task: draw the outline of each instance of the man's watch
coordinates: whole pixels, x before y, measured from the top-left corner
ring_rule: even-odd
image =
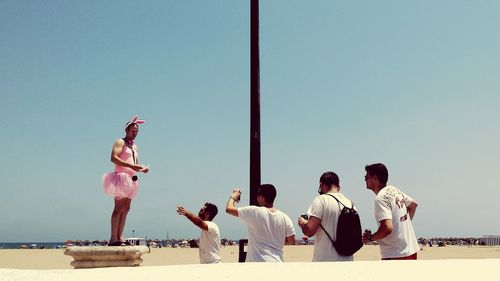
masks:
[[[372,240],[372,235],[371,233],[368,237],[368,239],[370,242],[374,242],[374,240]]]

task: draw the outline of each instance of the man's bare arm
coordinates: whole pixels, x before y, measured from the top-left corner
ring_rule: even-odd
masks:
[[[321,223],[321,220],[316,217],[312,216],[307,220],[303,219],[305,218],[300,217],[298,222],[299,226],[302,230],[303,234],[307,236],[307,237],[311,237],[314,236],[318,229]]]
[[[296,244],[295,235],[291,235],[293,236],[286,237],[285,241],[285,245],[294,245]]]
[[[382,239],[386,237],[392,233],[393,229],[392,219],[388,219],[380,221],[380,225],[377,231],[371,235],[371,241],[381,240]],[[366,233],[363,235],[363,239],[365,243],[369,242],[369,237]]]
[[[239,201],[241,194],[241,189],[234,189],[226,205],[226,213],[236,217],[239,217],[238,210],[235,205],[236,202],[240,202]]]
[[[410,217],[412,221],[415,214],[418,204],[415,202],[411,202],[407,207],[407,211],[410,216]]]
[[[199,217],[190,212],[183,207],[181,206],[177,207],[177,209],[178,215],[182,215],[189,219],[190,221],[201,229],[205,231],[208,231],[208,226],[206,222],[204,221]]]
[[[235,205],[235,200],[231,197],[230,197],[226,205],[226,213],[227,213],[233,216],[238,217],[239,217],[238,210]]]

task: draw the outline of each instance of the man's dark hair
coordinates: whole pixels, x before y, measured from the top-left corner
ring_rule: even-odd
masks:
[[[205,206],[206,206],[205,211],[209,213],[209,220],[212,221],[217,214],[218,212],[217,206],[211,203],[207,202],[206,201]]]
[[[125,131],[128,131],[130,128],[131,127],[134,125],[138,127],[139,125],[137,123],[133,123],[127,122],[126,124]]]
[[[328,172],[323,173],[321,177],[320,178],[320,182],[330,187],[333,185],[334,185],[337,187],[339,187],[339,179],[338,175],[331,171],[326,171]]]
[[[377,177],[381,184],[385,186],[387,184],[388,178],[388,171],[385,165],[381,163],[374,163],[376,164],[367,165],[365,166],[365,170],[368,174],[370,176],[377,176]]]
[[[276,188],[271,184],[265,184],[261,185],[258,191],[257,195],[260,195],[264,197],[267,203],[273,204],[274,201],[277,194]]]

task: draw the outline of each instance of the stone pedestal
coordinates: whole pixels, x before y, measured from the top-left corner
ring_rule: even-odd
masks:
[[[75,268],[89,268],[112,267],[126,267],[139,266],[142,261],[141,256],[142,254],[149,253],[149,248],[145,246],[86,246],[84,247],[76,246],[67,248],[63,254],[71,256],[75,259],[70,264]]]

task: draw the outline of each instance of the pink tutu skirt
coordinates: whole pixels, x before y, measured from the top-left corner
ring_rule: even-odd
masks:
[[[132,180],[132,178],[129,174],[122,172],[114,172],[110,173],[107,173],[102,176],[104,192],[107,194],[116,198],[128,198],[132,199],[137,196],[138,188],[138,182]]]

